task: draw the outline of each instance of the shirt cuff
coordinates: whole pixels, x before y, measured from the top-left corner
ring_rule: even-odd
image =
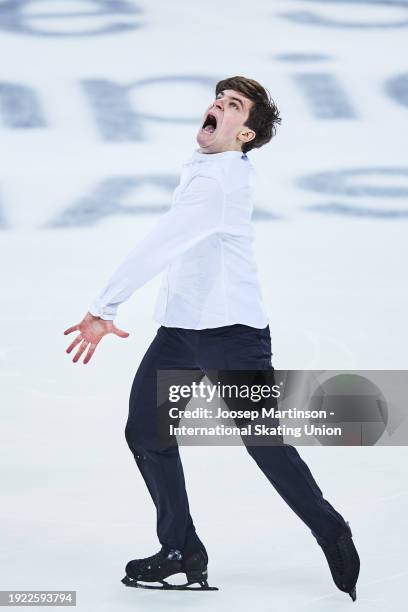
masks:
[[[97,303],[93,302],[89,308],[88,307],[88,312],[94,316],[99,317],[104,320],[113,320],[116,316],[117,312],[117,308],[112,306],[102,307]]]

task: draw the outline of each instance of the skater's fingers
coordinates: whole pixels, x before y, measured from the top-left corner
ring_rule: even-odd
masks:
[[[79,334],[76,339],[72,342],[66,350],[67,353],[70,353],[75,347],[78,344],[83,340],[83,338],[81,334]]]
[[[97,344],[91,343],[90,347],[83,361],[84,364],[87,364],[90,360],[91,359],[93,354],[95,351]]]
[[[74,325],[76,326],[73,326],[69,328],[64,331],[64,335],[66,335],[73,332],[74,331],[79,329],[79,325]]]
[[[74,358],[73,357],[73,362],[76,363],[78,361],[82,354],[89,344],[89,341],[85,340],[83,340],[83,341]]]

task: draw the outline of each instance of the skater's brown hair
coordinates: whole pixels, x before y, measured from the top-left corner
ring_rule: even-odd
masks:
[[[276,133],[276,126],[281,123],[281,118],[277,107],[271,98],[269,91],[256,81],[242,76],[236,76],[220,80],[216,85],[216,97],[222,90],[232,89],[242,94],[254,102],[251,108],[245,125],[256,133],[256,137],[252,140],[243,144],[242,147],[243,154],[254,148],[258,148],[269,142]]]

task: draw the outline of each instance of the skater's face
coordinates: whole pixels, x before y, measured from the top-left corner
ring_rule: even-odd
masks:
[[[231,90],[224,90],[219,93],[213,102],[205,111],[196,139],[200,147],[200,151],[206,153],[215,153],[230,150],[242,151],[242,145],[256,137],[256,133],[245,125],[254,102],[237,91]]]

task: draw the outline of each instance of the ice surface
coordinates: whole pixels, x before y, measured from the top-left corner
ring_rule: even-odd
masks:
[[[37,33],[19,31],[7,3],[0,4],[0,51],[1,99],[0,209],[2,272],[0,375],[2,392],[1,485],[1,589],[77,589],[78,609],[85,612],[186,609],[226,611],[273,610],[326,612],[351,608],[351,598],[335,589],[322,553],[308,530],[279,497],[242,447],[181,448],[192,514],[210,555],[209,582],[220,587],[219,593],[153,593],[127,589],[120,583],[127,560],[157,552],[153,507],[124,439],[128,397],[134,373],[157,328],[151,314],[160,279],[155,278],[121,307],[117,325],[130,333],[129,339],[107,336],[88,365],[74,364],[64,351],[73,338],[63,336],[63,330],[79,321],[113,269],[167,207],[182,164],[196,147],[195,136],[217,80],[235,74],[250,76],[267,85],[284,118],[273,143],[248,154],[258,173],[255,221],[258,270],[270,319],[274,368],[282,369],[407,369],[407,133],[406,70],[406,28],[396,23],[407,19],[406,8],[355,2],[258,1],[254,2],[198,2],[157,0],[137,3],[144,13],[63,18],[81,3],[32,3],[25,17]],[[407,449],[403,447],[347,448],[298,448],[327,498],[350,522],[362,562],[356,606],[362,611],[405,610],[407,575]],[[17,107],[11,83],[30,88],[37,102]],[[88,31],[110,24],[142,23],[141,28],[96,35]],[[119,89],[142,79],[158,79],[128,93]],[[54,17],[32,17],[39,10]],[[301,18],[306,11],[321,20]]]

